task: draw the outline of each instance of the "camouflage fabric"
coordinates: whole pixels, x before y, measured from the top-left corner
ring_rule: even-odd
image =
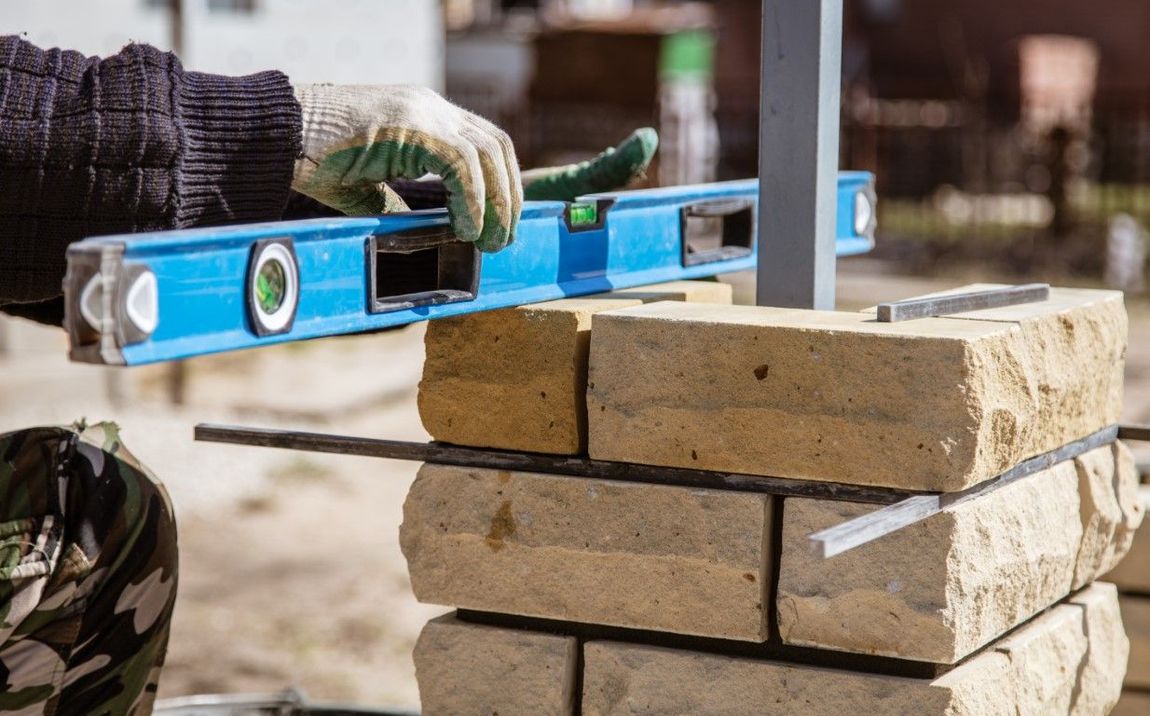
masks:
[[[164,489],[124,448],[113,423],[75,429],[37,428],[0,435],[0,677],[6,684],[0,696],[0,713],[39,714],[150,714],[166,649],[177,578],[177,549],[172,507]]]

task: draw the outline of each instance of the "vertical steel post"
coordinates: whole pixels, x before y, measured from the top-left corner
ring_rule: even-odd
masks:
[[[763,0],[759,178],[760,182],[757,299],[758,305],[826,309],[835,308],[835,236],[842,42],[842,0]]]
[[[186,41],[186,14],[185,0],[170,0],[170,42],[172,52],[182,60],[186,59],[184,54]],[[185,405],[188,380],[187,364],[183,360],[170,363],[167,368],[167,390],[171,405]],[[113,405],[121,405],[125,399],[124,382],[118,370],[113,368],[108,379],[108,393]]]
[[[171,51],[183,60],[185,38],[185,13],[184,0],[169,0],[169,42],[171,47]]]

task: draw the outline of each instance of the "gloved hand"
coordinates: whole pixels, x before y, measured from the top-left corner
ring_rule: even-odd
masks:
[[[640,128],[615,147],[608,149],[591,160],[575,164],[528,170],[522,173],[525,198],[531,200],[572,201],[580,196],[621,189],[644,175],[655,154],[658,144],[657,132],[650,128]],[[414,209],[440,208],[447,204],[447,189],[439,179],[416,180],[390,180],[388,188],[396,193],[393,211],[406,211],[408,206]]]
[[[592,160],[570,165],[529,170],[525,171],[522,176],[525,198],[529,200],[545,200],[572,201],[579,196],[622,189],[635,179],[643,176],[658,147],[658,135],[653,128],[639,128],[616,147],[607,149]]]
[[[505,133],[486,120],[449,103],[431,90],[412,86],[365,86],[305,85],[294,90],[303,110],[303,155],[295,165],[292,188],[348,215],[369,215],[401,209],[402,201],[382,182],[401,177],[416,179],[430,173],[440,175],[448,191],[447,206],[454,231],[461,240],[474,241],[482,251],[495,252],[512,242],[524,195],[513,145]]]

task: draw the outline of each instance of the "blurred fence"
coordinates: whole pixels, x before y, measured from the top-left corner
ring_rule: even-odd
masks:
[[[1121,98],[1092,109],[1085,131],[1077,129],[1050,132],[1028,129],[1014,106],[980,106],[953,100],[878,100],[867,96],[843,98],[841,167],[876,172],[880,202],[877,256],[898,261],[914,272],[926,272],[952,264],[988,263],[1003,272],[1103,276],[1113,226],[1150,228],[1150,95]],[[634,127],[660,122],[650,110],[594,104],[500,104],[494,88],[472,83],[455,88],[451,98],[503,125],[511,134],[528,165],[580,159],[618,140]],[[721,102],[716,114],[719,137],[718,179],[746,178],[757,174],[758,136],[757,106],[751,101],[739,106]]]
[[[923,271],[950,262],[995,262],[999,268],[1021,273],[1036,271],[1098,275],[1104,267],[1110,224],[1116,216],[1127,216],[1144,226],[1150,223],[1150,96],[1094,109],[1085,131],[1059,127],[1039,134],[1012,117],[1011,107],[973,107],[959,102],[863,100],[843,103],[842,155],[844,166],[873,170],[880,177],[880,253],[909,263]]]

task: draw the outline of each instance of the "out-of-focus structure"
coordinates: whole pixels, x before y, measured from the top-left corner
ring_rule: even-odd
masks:
[[[1072,1],[846,0],[843,82],[842,163],[874,170],[879,175],[884,249],[924,270],[948,258],[1001,261],[1019,270],[1100,271],[1110,216],[1122,211],[1144,225],[1150,217],[1150,74],[1150,53],[1140,31],[1150,23],[1150,5],[1130,0],[1107,0],[1086,4]],[[718,43],[716,82],[721,139],[720,176],[739,176],[754,171],[758,40],[756,4],[742,0],[715,0]]]
[[[1150,54],[1140,30],[1150,24],[1150,5],[1132,0],[1100,0],[1096,2],[1017,0],[845,0],[841,165],[875,170],[879,178],[882,237],[879,250],[922,271],[952,260],[990,260],[1012,269],[1101,273],[1110,217],[1123,212],[1140,225],[1150,224]],[[585,156],[625,134],[625,127],[646,123],[660,128],[665,143],[652,181],[665,183],[753,176],[758,172],[758,106],[761,3],[751,0],[714,0],[694,3],[633,0],[448,0],[447,91],[452,98],[508,127],[528,164]],[[689,90],[678,83],[681,68],[690,68]]]
[[[637,126],[653,126],[661,132],[661,150],[647,181],[665,185],[705,182],[715,179],[718,143],[712,76],[714,56],[714,16],[708,3],[659,3],[625,0],[514,1],[448,0],[447,93],[450,98],[504,126],[512,134],[524,164],[536,166],[583,159],[619,141]]]
[[[179,50],[186,67],[201,71],[238,75],[273,68],[282,70],[296,82],[383,83],[409,83],[443,89],[443,17],[440,0],[341,0],[336,4],[315,0],[179,0],[182,44]],[[0,33],[26,33],[29,40],[45,47],[57,46],[102,55],[113,53],[130,41],[146,42],[165,49],[173,49],[172,0],[38,0],[31,2],[6,2],[0,17]]]

